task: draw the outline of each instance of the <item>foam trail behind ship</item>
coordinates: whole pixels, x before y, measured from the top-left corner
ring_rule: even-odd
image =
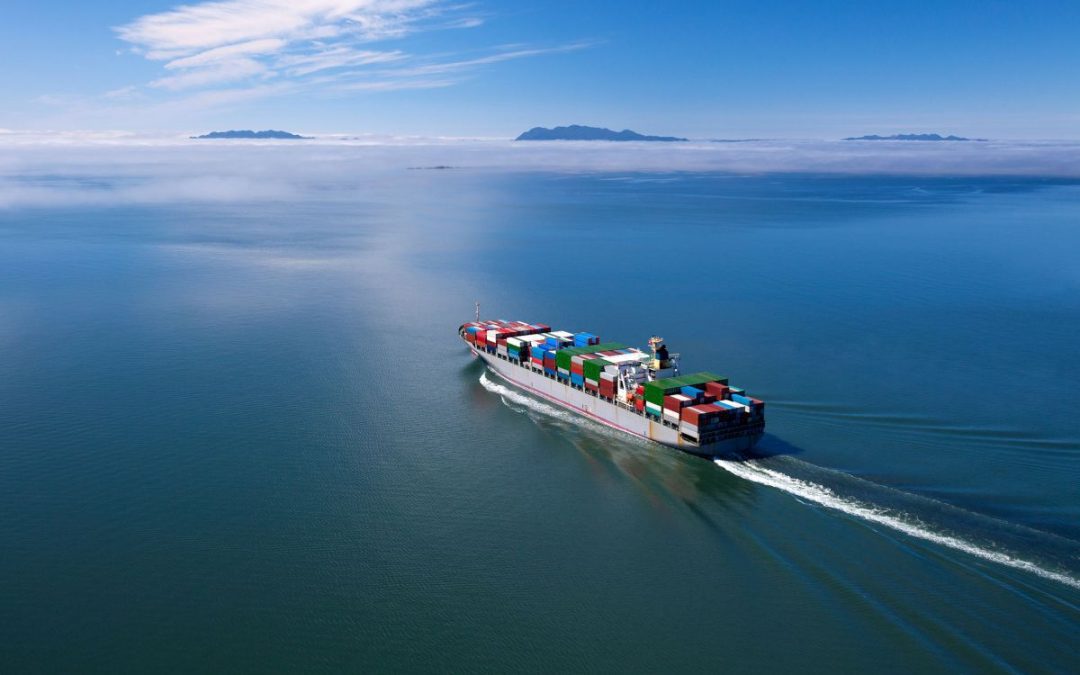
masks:
[[[827,487],[813,482],[801,480],[764,466],[757,460],[736,461],[717,459],[714,463],[737,476],[790,493],[804,500],[902,532],[910,536],[961,551],[980,558],[1013,568],[1022,570],[1080,589],[1080,579],[1066,573],[1052,570],[1007,552],[984,547],[958,536],[934,531],[910,515],[839,495]]]
[[[911,513],[840,494],[818,482],[800,479],[765,465],[765,460],[730,460],[716,459],[714,464],[741,478],[781,490],[809,502],[928,541],[992,562],[1025,571],[1080,590],[1080,579],[1068,573],[1051,569],[1007,551],[976,543],[956,534],[933,529]],[[1025,537],[1052,541],[1065,551],[1060,557],[1076,560],[1080,552],[1075,542],[975,514],[928,499],[893,490],[844,474],[814,467],[788,458],[793,469],[795,461],[804,469],[813,470],[829,477],[845,479],[863,488],[886,493],[903,501],[925,503],[938,509],[955,512],[952,516],[992,526],[996,531],[995,541],[1005,535],[1016,537],[1017,532],[1007,534],[1006,530],[1015,530]],[[574,424],[587,423],[590,429],[622,439],[632,438],[606,428],[488,378],[486,369],[480,376],[480,384],[487,390],[499,395],[506,404]]]

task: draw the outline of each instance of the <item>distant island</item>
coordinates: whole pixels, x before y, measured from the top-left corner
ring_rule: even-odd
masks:
[[[668,136],[657,136],[643,135],[627,129],[617,132],[610,129],[578,125],[572,125],[552,128],[536,127],[519,135],[515,140],[520,141],[537,141],[556,140],[651,141],[667,142],[684,141],[688,139]]]
[[[986,141],[986,139],[973,139],[951,135],[947,136],[942,136],[936,133],[929,134],[898,134],[887,136],[873,135],[869,135],[857,137],[850,137],[843,139],[848,141],[857,140],[866,140],[877,141],[879,140],[890,141]]]
[[[302,139],[309,138],[285,131],[275,130],[265,130],[261,131],[245,130],[230,130],[228,131],[215,131],[199,136],[191,137],[194,139]]]

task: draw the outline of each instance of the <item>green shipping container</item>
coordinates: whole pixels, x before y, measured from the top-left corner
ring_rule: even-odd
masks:
[[[681,375],[678,379],[683,381],[684,385],[698,387],[708,382],[718,382],[727,385],[729,380],[725,377],[720,376],[709,372],[700,372],[687,375]]]
[[[662,407],[663,403],[663,399],[665,395],[678,392],[685,384],[680,381],[679,378],[666,378],[644,383],[644,394],[646,402],[651,403]]]
[[[609,365],[611,363],[601,358],[597,358],[584,361],[583,366],[584,378],[596,382],[599,380],[599,375],[605,366]]]
[[[728,379],[710,372],[700,372],[672,378],[666,378],[653,381],[644,384],[645,390],[645,400],[660,406],[663,406],[663,399],[665,395],[677,393],[684,386],[691,386],[698,387],[708,382],[720,382],[727,385]]]
[[[570,370],[571,362],[572,357],[580,355],[620,349],[625,349],[627,346],[620,343],[604,343],[604,344],[572,348],[561,349],[556,352],[556,359],[557,367]]]

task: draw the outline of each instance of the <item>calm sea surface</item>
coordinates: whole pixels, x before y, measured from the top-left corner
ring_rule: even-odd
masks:
[[[1080,185],[1027,179],[520,173],[458,170],[387,172],[356,177],[350,188],[263,203],[55,206],[0,209],[0,671],[21,672],[513,671],[1077,672],[1080,614]],[[543,322],[641,346],[654,333],[683,355],[684,370],[718,370],[768,403],[767,458],[714,464],[583,424],[511,390],[469,356],[454,334],[477,300],[489,317]]]

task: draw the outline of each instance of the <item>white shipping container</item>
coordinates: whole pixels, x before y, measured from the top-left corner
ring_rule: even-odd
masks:
[[[506,343],[510,346],[514,346],[519,347],[522,345],[522,340],[516,337],[512,337],[507,339]]]
[[[690,423],[684,421],[680,423],[679,428],[680,432],[694,438],[699,438],[699,430],[697,426],[689,424]]]
[[[668,409],[664,409],[663,414],[664,418],[671,422],[678,423],[680,420],[679,411],[673,411]]]
[[[618,364],[635,363],[640,362],[645,355],[639,353],[635,354],[621,354],[603,358],[613,364]]]
[[[560,338],[564,340],[573,340],[574,334],[566,331],[555,331],[550,334]]]

